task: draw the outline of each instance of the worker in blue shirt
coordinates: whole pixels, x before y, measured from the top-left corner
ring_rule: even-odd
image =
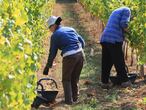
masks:
[[[109,78],[111,69],[113,65],[114,65],[117,72],[117,79],[122,86],[125,87],[130,86],[131,84],[128,79],[127,72],[125,68],[125,64],[124,55],[122,48],[122,46],[124,39],[124,34],[127,29],[128,25],[128,23],[130,20],[131,12],[129,8],[127,7],[121,7],[116,9],[111,13],[111,14],[109,18],[106,26],[101,36],[100,42],[102,47],[102,68],[101,79],[103,87],[108,88],[109,86]]]
[[[46,66],[45,66],[43,74],[46,75],[48,74],[49,70],[52,66],[53,61],[56,56],[58,49],[62,50],[61,55],[63,57],[62,76],[62,82],[64,91],[65,99],[65,103],[68,104],[72,104],[78,100],[78,84],[80,75],[83,65],[83,49],[85,45],[85,43],[83,39],[76,31],[76,30],[70,27],[64,27],[60,25],[61,20],[62,21],[61,17],[52,16],[47,20],[48,26],[51,32],[53,32],[52,37],[51,35],[50,50],[48,60]]]

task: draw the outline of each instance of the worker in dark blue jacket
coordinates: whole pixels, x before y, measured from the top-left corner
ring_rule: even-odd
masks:
[[[123,51],[122,50],[122,46],[124,39],[124,33],[126,29],[127,31],[128,24],[130,20],[131,12],[129,8],[127,7],[122,7],[115,9],[111,14],[108,21],[106,26],[102,34],[100,42],[102,47],[102,69],[101,80],[103,84],[103,87],[108,88],[109,84],[109,78],[111,69],[113,65],[114,65],[117,72],[117,79],[122,86],[125,87],[131,85],[129,81],[128,80],[127,72],[125,68],[125,64]]]
[[[65,103],[68,104],[72,104],[77,101],[78,97],[78,84],[80,75],[83,65],[83,49],[85,45],[85,43],[83,39],[73,28],[69,27],[64,27],[60,25],[61,20],[62,21],[61,17],[51,16],[48,20],[48,25],[51,32],[53,32],[52,37],[51,35],[50,50],[48,60],[48,61],[44,70],[43,74],[46,75],[48,74],[49,68],[51,68],[53,63],[53,61],[56,56],[58,49],[62,51],[61,54],[62,58],[63,56],[62,76],[62,80],[64,91],[65,99]]]

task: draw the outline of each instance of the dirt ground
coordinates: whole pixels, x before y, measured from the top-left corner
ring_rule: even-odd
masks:
[[[96,107],[92,109],[93,110],[146,110],[146,90],[146,86],[145,85],[146,81],[140,78],[136,80],[136,82],[133,86],[132,88],[128,88],[112,87],[114,88],[108,90],[104,90],[100,87],[100,83],[101,53],[101,48],[99,43],[100,35],[103,29],[101,21],[98,18],[94,17],[86,10],[84,8],[81,4],[76,2],[72,0],[57,0],[55,5],[54,8],[53,15],[57,16],[61,16],[63,18],[62,25],[73,27],[83,36],[86,42],[85,52],[86,54],[87,59],[87,63],[84,67],[83,69],[83,73],[88,73],[84,75],[83,75],[80,80],[80,98],[81,96],[80,102],[81,103],[76,106],[84,106],[84,104],[88,104],[91,102],[95,103],[96,106],[98,105],[98,108]],[[50,69],[48,77],[51,77],[55,79],[57,83],[59,92],[59,94],[57,95],[56,102],[53,104],[47,106],[49,107],[43,106],[40,107],[39,110],[73,110],[71,109],[78,110],[73,106],[68,106],[62,103],[63,98],[64,99],[62,86],[61,79],[62,76],[61,71],[61,67],[62,59],[59,52],[55,60],[54,65],[52,69]],[[44,39],[44,48],[46,48],[46,53],[43,58],[42,61],[42,66],[38,73],[38,78],[42,78],[43,77],[42,72],[46,63],[48,55],[49,43],[47,38],[45,41]],[[133,67],[129,67],[131,72]],[[96,99],[96,101],[95,102],[91,99]],[[80,110],[84,110],[85,109],[80,109]],[[88,67],[93,66],[90,68]]]

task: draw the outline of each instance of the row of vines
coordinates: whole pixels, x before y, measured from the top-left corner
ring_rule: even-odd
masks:
[[[129,45],[132,49],[136,53],[137,57],[138,64],[141,65],[145,64],[146,60],[146,0],[80,0],[81,3],[95,16],[96,16],[101,19],[104,25],[105,26],[110,15],[113,10],[119,7],[124,6],[128,6],[131,10],[132,14],[132,18],[129,24],[129,34],[125,36],[128,40]]]
[[[40,62],[40,58],[43,52],[44,52],[42,48],[43,44],[42,45],[43,38],[49,34],[45,25],[45,22],[48,16],[51,15],[53,5],[55,0],[0,0],[0,110],[30,110],[30,105],[33,101],[35,94],[36,75],[36,71],[37,71],[40,65],[39,62]]]

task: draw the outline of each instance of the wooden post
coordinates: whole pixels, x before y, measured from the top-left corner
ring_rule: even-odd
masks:
[[[145,78],[144,77],[144,65],[140,65],[140,73],[141,77]]]
[[[125,61],[126,60],[128,59],[128,42],[125,40],[123,49]]]
[[[133,56],[134,52],[134,48],[132,48],[131,51],[131,59],[130,66],[133,66],[133,58],[134,54]]]

